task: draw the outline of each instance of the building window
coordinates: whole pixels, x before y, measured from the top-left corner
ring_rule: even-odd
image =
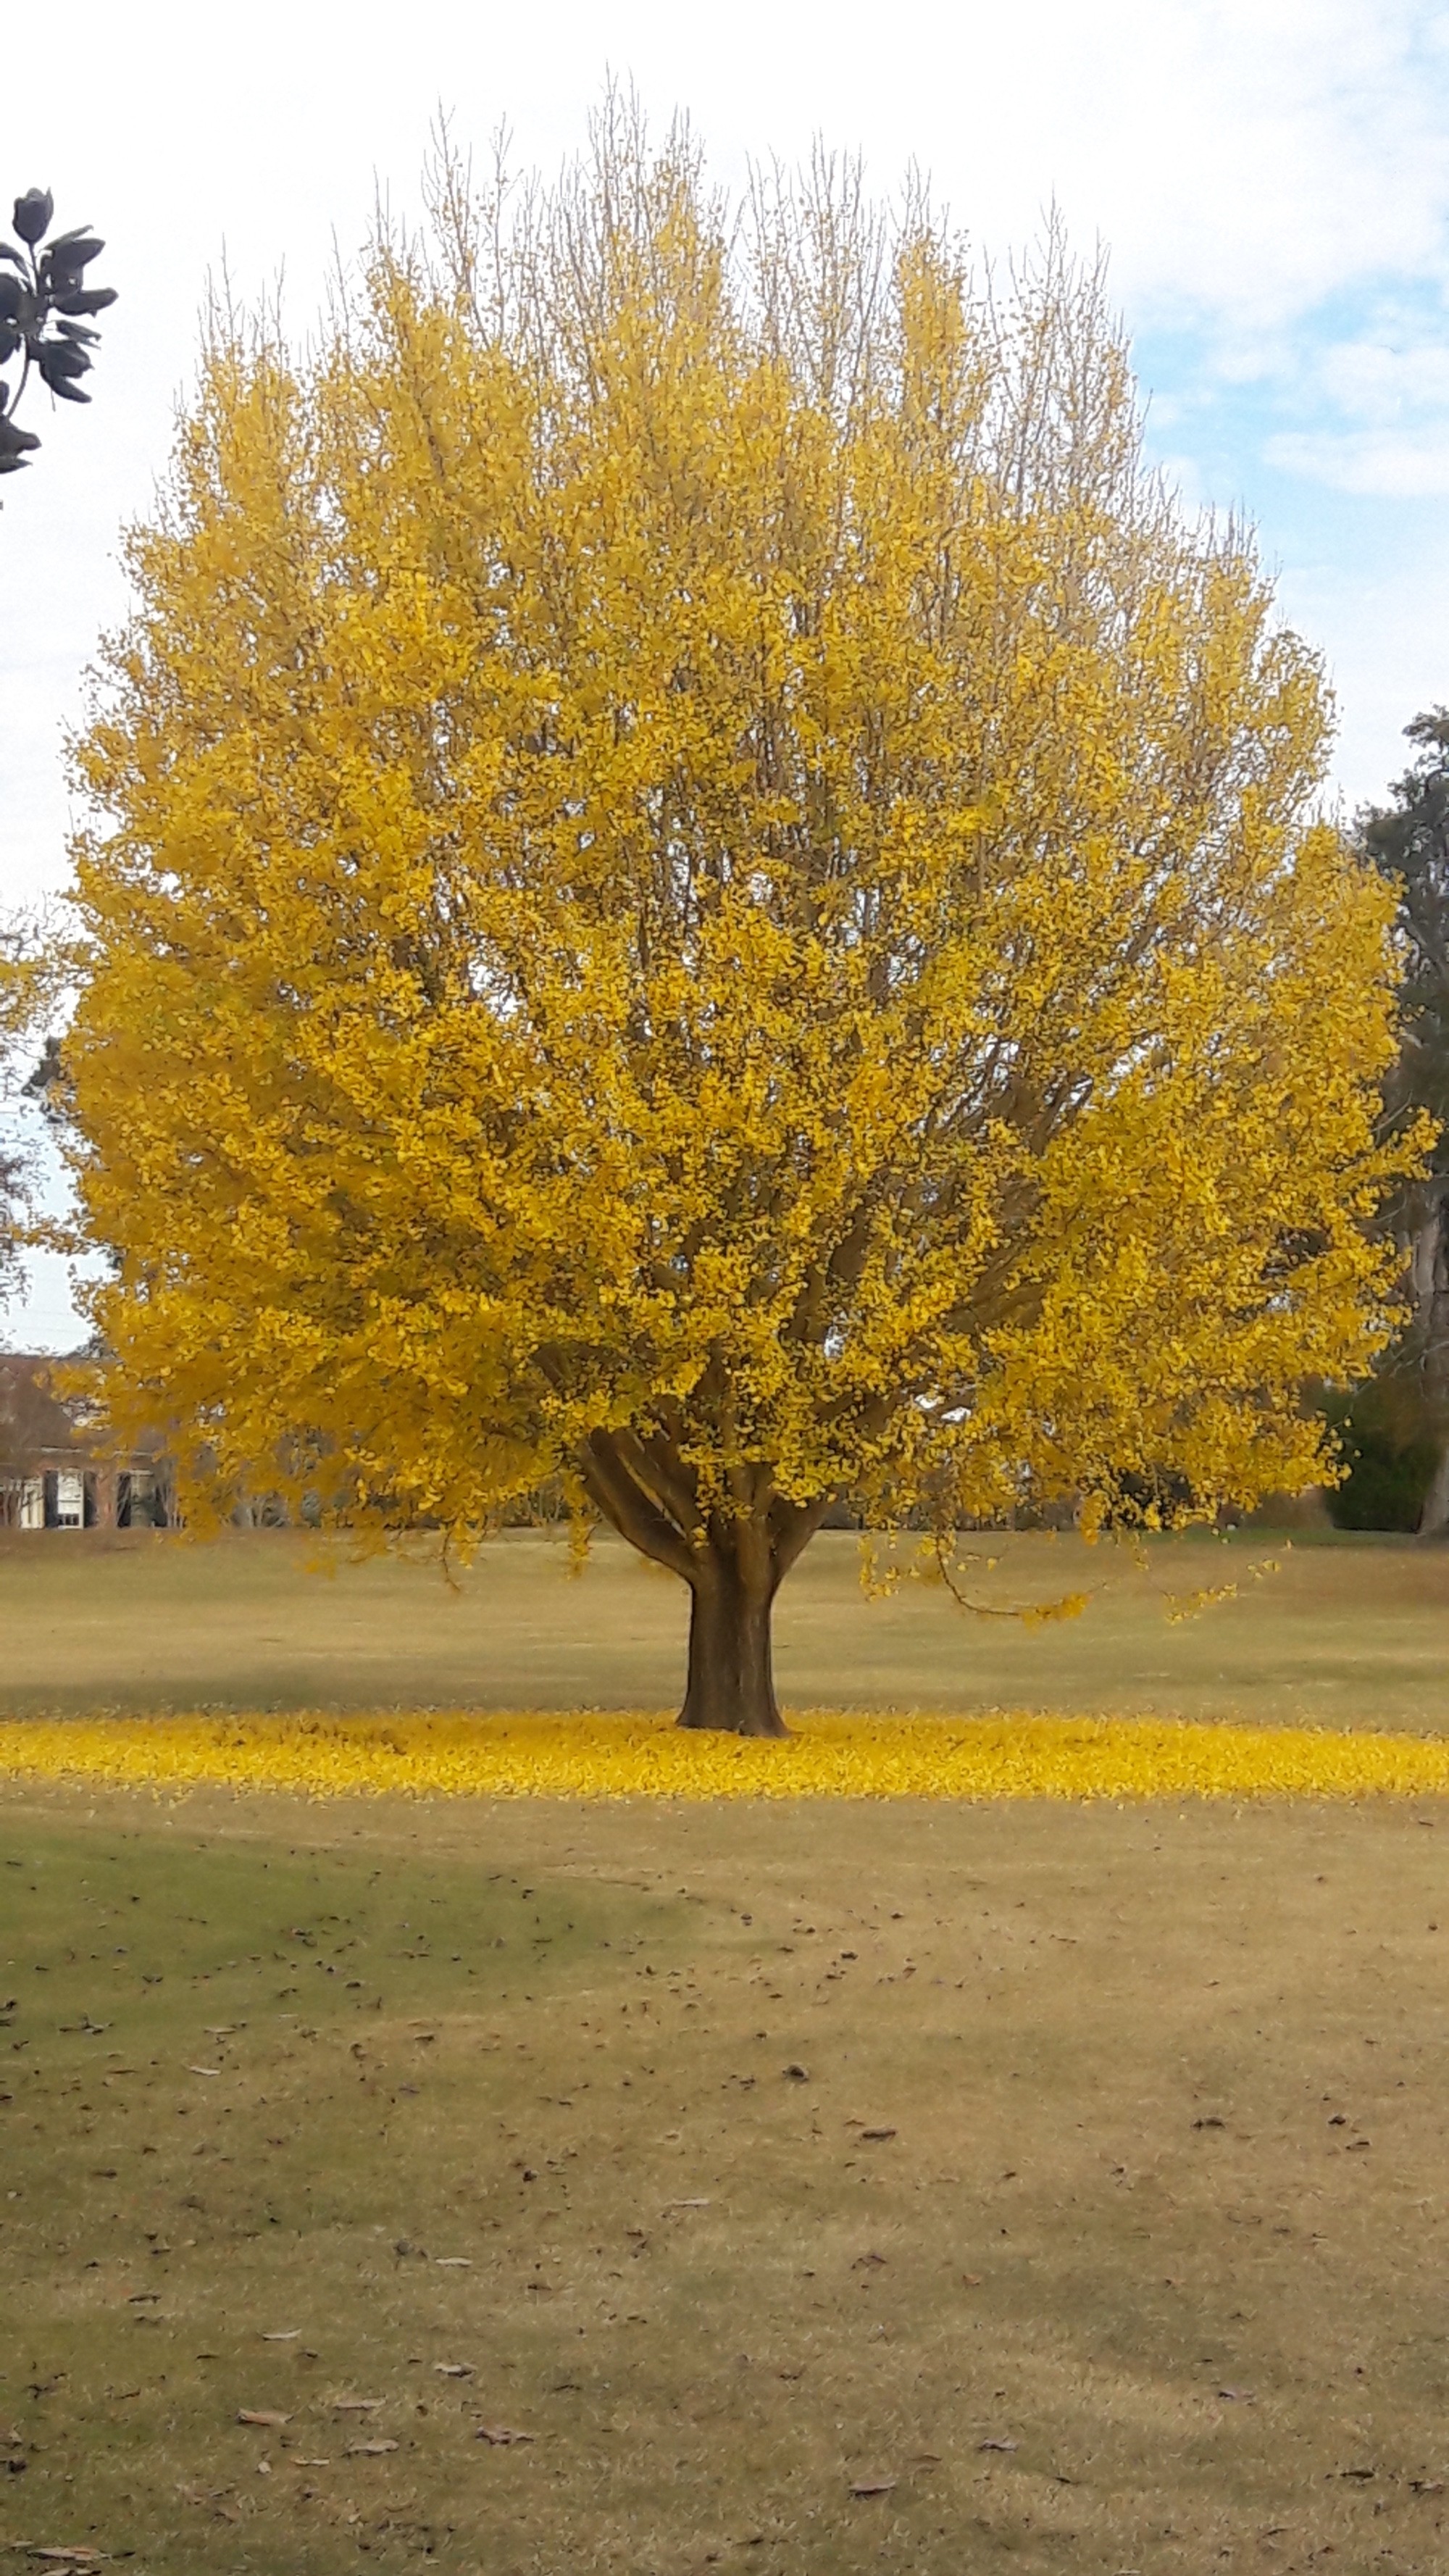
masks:
[[[143,1526],[166,1527],[168,1518],[166,1493],[162,1480],[156,1473],[145,1469],[120,1472],[117,1482],[117,1524],[122,1528]]]
[[[44,1477],[11,1476],[0,1479],[0,1527],[24,1529],[42,1529],[46,1526]]]
[[[56,1477],[56,1526],[62,1528],[78,1528],[83,1526],[85,1497],[83,1474],[73,1471],[58,1471]]]

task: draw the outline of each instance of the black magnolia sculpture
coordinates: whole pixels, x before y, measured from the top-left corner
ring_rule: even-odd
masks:
[[[115,289],[85,287],[84,271],[105,245],[84,226],[45,241],[54,212],[51,192],[31,188],[14,202],[14,226],[22,247],[0,239],[0,367],[20,356],[20,373],[13,389],[0,378],[0,475],[20,469],[41,442],[36,434],[17,425],[14,415],[33,370],[60,399],[84,403],[91,399],[78,380],[93,366],[89,350],[100,338],[88,321],[116,300]]]

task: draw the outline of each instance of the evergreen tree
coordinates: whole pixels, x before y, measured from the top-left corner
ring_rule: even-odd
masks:
[[[1391,1354],[1384,1375],[1398,1382],[1396,1411],[1410,1446],[1421,1452],[1427,1444],[1436,1463],[1428,1479],[1418,1527],[1426,1534],[1449,1530],[1449,707],[1419,714],[1404,731],[1419,756],[1392,788],[1389,806],[1367,809],[1359,818],[1360,846],[1395,889],[1402,960],[1403,1030],[1399,1060],[1386,1092],[1390,1112],[1428,1111],[1440,1125],[1426,1178],[1406,1192],[1396,1213],[1396,1227],[1408,1260],[1413,1309],[1407,1332]]]

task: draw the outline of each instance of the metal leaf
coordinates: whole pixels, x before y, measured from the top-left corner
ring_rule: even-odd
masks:
[[[13,212],[15,228],[22,240],[32,247],[43,239],[53,217],[54,208],[52,192],[30,189],[15,200]]]
[[[36,365],[44,380],[54,392],[62,381],[71,381],[90,370],[92,362],[86,351],[67,340],[53,340],[31,345]]]

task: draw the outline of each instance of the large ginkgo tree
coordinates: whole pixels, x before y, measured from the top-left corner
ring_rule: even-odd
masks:
[[[836,1499],[943,1529],[1072,1494],[1089,1529],[1109,1512],[1209,1511],[1324,1472],[1304,1378],[1358,1375],[1388,1330],[1386,1261],[1366,1225],[1390,1177],[1373,1125],[1392,1044],[1387,891],[1314,810],[1330,716],[1316,656],[1280,625],[1245,531],[1187,517],[1144,464],[1133,382],[1101,285],[1052,238],[1007,291],[987,291],[922,202],[888,223],[831,167],[731,208],[710,195],[686,136],[654,152],[627,119],[604,116],[591,155],[556,187],[474,199],[456,166],[439,173],[432,240],[381,239],[311,356],[218,323],[158,514],[130,539],[135,615],[110,647],[78,770],[97,817],[79,845],[78,1012],[66,1048],[83,1208],[115,1271],[93,1297],[117,1415],[163,1426],[197,1509],[244,1486],[314,1497],[341,1521],[431,1520],[469,1541],[549,1477],[689,1587],[688,1725],[776,1732],[769,1626],[777,1589]]]

